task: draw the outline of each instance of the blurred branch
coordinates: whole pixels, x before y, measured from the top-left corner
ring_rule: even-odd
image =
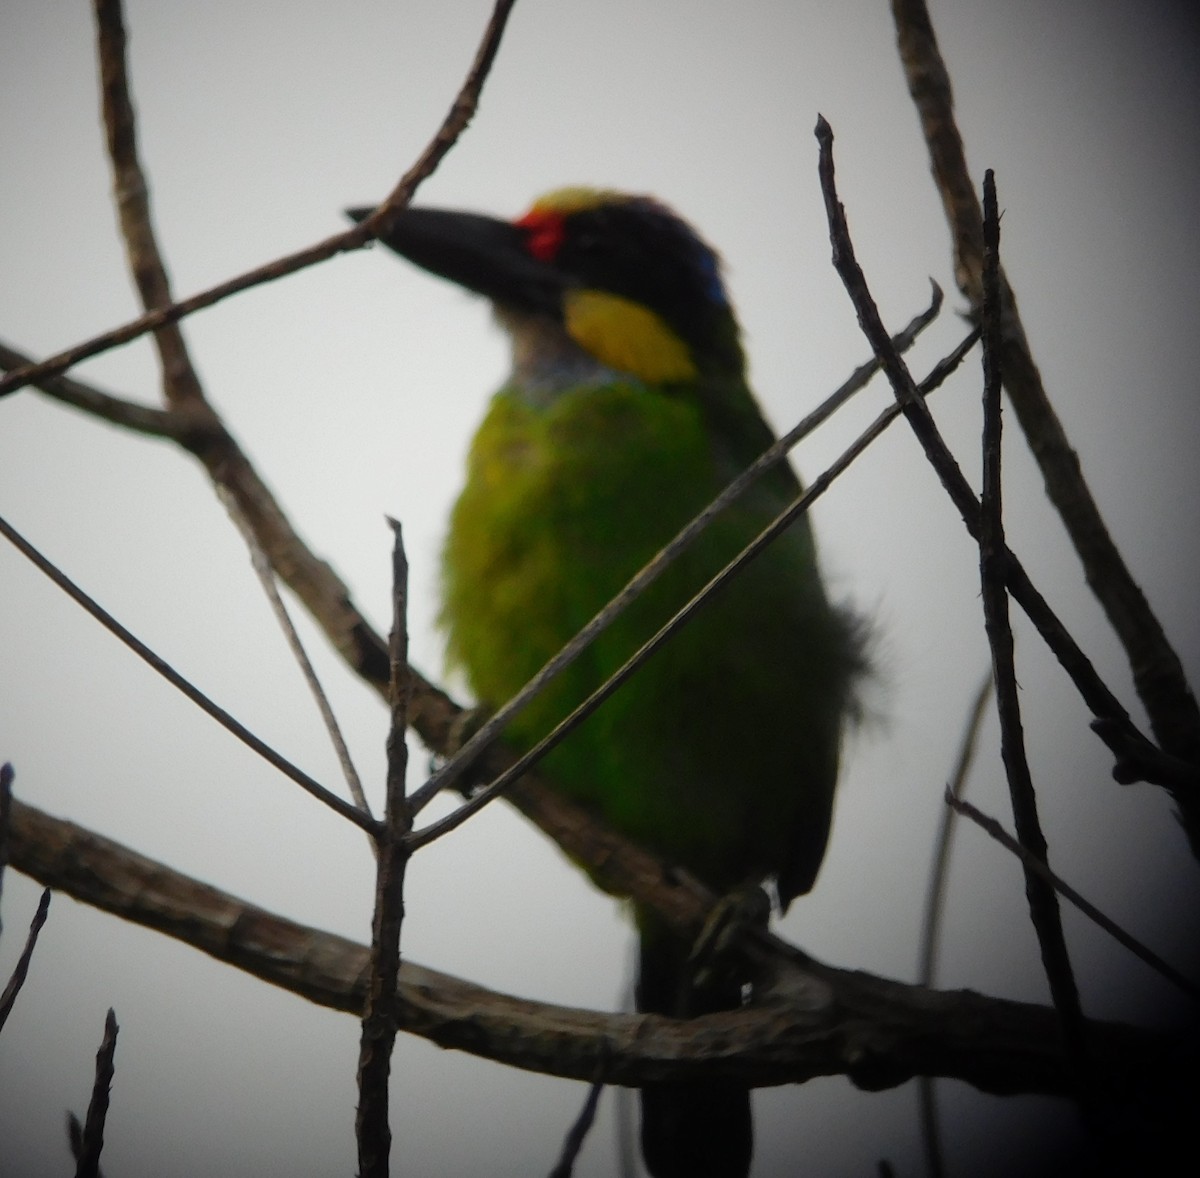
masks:
[[[189,435],[203,431],[203,422],[183,409],[167,410],[123,399],[102,391],[89,384],[62,375],[38,378],[34,386],[53,399],[72,406],[108,422],[148,436],[172,439],[189,448],[197,443],[188,441]],[[0,369],[10,371],[31,365],[35,362],[28,355],[0,341]]]
[[[150,313],[173,303],[168,276],[153,230],[148,186],[138,158],[135,113],[130,95],[126,64],[126,43],[121,0],[94,0],[101,85],[101,102],[108,152],[113,174],[113,193],[129,266],[144,309]],[[178,322],[169,322],[154,330],[154,341],[161,363],[165,399],[170,406],[205,399]]]
[[[4,872],[9,860],[9,832],[12,797],[12,790],[15,774],[12,764],[6,761],[0,764],[0,900],[2,900],[3,892]],[[0,935],[3,931],[2,908],[0,905]]]
[[[940,992],[825,966],[780,943],[774,958],[778,981],[764,1001],[736,1011],[681,1021],[653,1015],[601,1014],[512,998],[406,961],[400,968],[398,992],[404,1029],[436,1043],[512,1066],[572,1079],[634,1085],[661,1080],[725,1078],[755,1085],[801,1082],[816,1076],[842,1074],[869,1091],[895,1086],[920,1073],[953,1077],[992,1093],[1071,1093],[1072,1079],[1056,1040],[1054,1011],[1046,1007],[985,997],[968,991]],[[330,1008],[357,1014],[364,1008],[369,970],[369,950],[351,941],[288,921],[185,876],[100,836],[15,801],[12,826],[12,863],[19,871],[95,907],[176,938],[250,974]],[[1089,1022],[1089,1045],[1097,1062],[1111,1068],[1137,1102],[1152,1101],[1165,1084],[1179,1085],[1179,1039],[1116,1024]],[[660,889],[674,886],[660,878],[653,883]]]
[[[1200,855],[1200,713],[1179,659],[1110,536],[1084,478],[1079,461],[1048,398],[1027,341],[1012,288],[1000,270],[1001,350],[1004,385],[1043,477],[1047,494],[1059,513],[1082,562],[1086,578],[1126,651],[1137,691],[1163,750],[1191,766],[1190,773],[1162,783],[1178,802],[1194,853]],[[933,175],[943,202],[953,241],[957,282],[977,317],[982,307],[983,244],[981,211],[954,116],[950,81],[924,0],[891,0],[900,54],[931,158]]]
[[[588,1134],[593,1126],[598,1103],[604,1088],[602,1083],[596,1082],[590,1085],[582,1107],[565,1138],[559,1158],[550,1173],[549,1178],[571,1178],[576,1161]]]
[[[918,982],[923,986],[932,986],[935,978],[953,834],[956,823],[956,811],[947,806],[942,808],[938,835],[935,846],[920,940]],[[961,796],[974,760],[977,742],[992,689],[992,679],[990,674],[983,679],[970,708],[953,770],[947,789],[951,797]],[[927,1173],[927,1178],[943,1178],[945,1168],[938,1126],[936,1089],[931,1077],[919,1077],[918,1082],[918,1099]]]
[[[390,213],[408,204],[419,185],[433,172],[473,117],[482,88],[493,63],[514,0],[498,0],[465,80],[440,127],[422,153],[378,209],[362,223],[304,249],[247,272],[183,300],[162,305],[121,326],[72,347],[41,362],[19,368],[0,379],[0,396],[62,373],[80,361],[164,327],[239,292],[285,276],[344,252],[362,247],[384,226]]]

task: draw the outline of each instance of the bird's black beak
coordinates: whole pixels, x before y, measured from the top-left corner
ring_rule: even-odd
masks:
[[[559,316],[566,282],[563,273],[529,254],[522,230],[508,222],[475,213],[408,207],[395,212],[378,239],[415,265],[486,297],[501,306],[532,313]],[[374,211],[374,207],[359,207],[346,210],[346,215],[356,222],[362,222]]]

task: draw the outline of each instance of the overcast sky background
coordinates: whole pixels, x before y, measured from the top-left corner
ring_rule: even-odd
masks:
[[[540,191],[570,182],[652,192],[674,204],[723,252],[760,399],[781,430],[810,410],[868,354],[830,260],[811,131],[820,111],[834,126],[840,186],[861,260],[893,329],[926,303],[930,275],[947,288],[949,308],[915,353],[923,370],[961,335],[945,225],[897,58],[887,5],[520,0],[473,126],[418,199],[514,216]],[[973,171],[995,168],[1003,213],[1003,253],[1044,379],[1116,537],[1195,680],[1200,654],[1195,598],[1200,274],[1200,26],[1189,4],[961,0],[932,6]],[[134,3],[126,10],[142,155],[176,295],[183,296],[336,231],[342,208],[382,198],[435,129],[464,74],[487,15],[486,3]],[[403,521],[411,566],[413,661],[437,678],[441,652],[433,627],[438,544],[473,426],[506,370],[506,348],[482,303],[371,249],[238,296],[185,323],[206,391],[315,550],[331,562],[380,629],[387,629],[390,514]],[[85,1110],[106,1008],[121,1022],[104,1164],[111,1175],[352,1174],[357,1025],[59,895],[0,1047],[0,1174],[66,1173],[63,1109]],[[301,794],[156,678],[6,545],[0,547],[0,757],[16,764],[18,797],[288,917],[366,940],[374,865],[362,835]],[[783,933],[828,962],[912,980],[931,847],[968,704],[987,666],[974,549],[909,432],[898,424],[821,503],[815,517],[830,584],[877,619],[875,720],[850,740],[830,851],[814,894],[794,904]],[[143,639],[292,760],[335,787],[338,767],[236,537],[199,467],[167,445],[126,435],[25,390],[0,404],[0,511]],[[98,117],[92,21],[86,4],[16,2],[0,19],[0,338],[41,356],[135,316],[116,229]],[[411,865],[403,950],[414,959],[512,993],[601,1009],[623,1002],[632,940],[619,912],[509,809],[494,806]],[[1092,900],[1181,967],[1195,964],[1198,876],[1164,796],[1147,785],[1119,789],[1070,684],[1019,619],[1018,655],[1030,755],[1054,866]],[[547,1173],[584,1092],[581,1086],[517,1073],[403,1038],[395,1054],[395,1159],[409,1174]],[[901,1176],[921,1173],[914,1087],[868,1096],[838,1078],[758,1094],[758,1174],[865,1175],[886,1157]],[[1032,1001],[1047,999],[1017,865],[978,831],[963,828],[956,847],[939,982]],[[1006,486],[1009,540],[1111,685],[1140,719],[1126,669],[1008,415]],[[1072,1110],[1056,1100],[994,1098],[942,1084],[952,1174],[1012,1173],[1072,1126]],[[1173,990],[1070,912],[1065,916],[1087,1014],[1171,1026],[1184,1016]],[[312,648],[374,801],[381,796],[386,711],[314,637]],[[972,479],[978,470],[978,362],[936,398],[935,413]],[[158,390],[152,348],[142,340],[75,370],[108,390],[154,402]],[[891,396],[877,386],[798,451],[797,465],[811,479]],[[39,889],[7,872],[0,978],[18,956]],[[1010,822],[992,718],[968,793],[984,809]],[[611,1099],[576,1171],[585,1178],[612,1173]]]

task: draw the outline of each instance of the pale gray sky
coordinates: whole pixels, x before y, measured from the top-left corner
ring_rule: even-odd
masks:
[[[792,425],[867,355],[831,264],[810,133],[819,111],[834,125],[841,191],[861,258],[893,327],[924,303],[932,274],[952,306],[918,349],[919,367],[950,348],[960,332],[944,225],[883,4],[520,1],[475,123],[419,199],[511,216],[547,187],[583,182],[653,192],[678,207],[724,254],[760,398],[778,427]],[[974,171],[997,170],[1007,264],[1045,380],[1116,536],[1194,677],[1200,662],[1194,583],[1200,399],[1196,396],[1200,35],[1184,4],[962,0],[932,5]],[[381,198],[435,128],[461,79],[486,16],[486,3],[135,3],[126,11],[142,151],[176,294],[184,295],[334,231],[343,207]],[[240,976],[189,950],[58,897],[0,1049],[0,1172],[33,1176],[66,1170],[62,1109],[84,1110],[106,1007],[122,1024],[104,1164],[113,1175],[351,1174],[357,1024]],[[197,315],[185,327],[209,394],[314,547],[331,561],[382,629],[388,617],[388,513],[403,520],[413,574],[413,659],[436,676],[441,654],[433,628],[437,546],[471,430],[505,371],[505,349],[482,304],[377,250],[340,258]],[[366,938],[373,866],[363,839],[286,783],[154,677],[6,546],[0,548],[0,756],[16,763],[18,796],[251,900],[322,928]],[[987,664],[973,548],[910,435],[898,425],[821,504],[816,520],[831,584],[878,617],[879,719],[851,740],[830,852],[814,894],[793,905],[784,933],[827,961],[911,979],[930,848],[967,704]],[[166,658],[292,759],[333,785],[337,766],[232,530],[196,466],[166,446],[121,434],[24,391],[0,405],[0,511]],[[116,235],[97,115],[91,19],[84,5],[24,1],[0,15],[0,338],[40,355],[119,323],[136,312]],[[511,992],[601,1008],[621,1001],[631,938],[617,910],[508,810],[496,806],[413,863],[404,949],[415,959]],[[1092,900],[1184,967],[1196,941],[1197,875],[1165,799],[1149,787],[1118,788],[1070,685],[1022,625],[1019,665],[1031,759],[1055,866]],[[401,1040],[396,1057],[396,1160],[410,1174],[547,1172],[583,1089]],[[759,1094],[759,1174],[863,1175],[887,1157],[903,1176],[921,1172],[913,1088],[866,1096],[839,1079]],[[1046,999],[1017,866],[976,830],[960,832],[939,981],[1019,998]],[[1010,540],[1108,680],[1139,716],[1123,663],[1010,420],[1006,486]],[[953,1173],[1005,1174],[1071,1111],[1054,1101],[996,1099],[944,1085]],[[1172,990],[1071,914],[1066,919],[1088,1014],[1167,1024],[1180,1010]],[[373,797],[380,794],[386,714],[315,640],[314,650]],[[934,410],[968,471],[977,470],[979,383],[974,362]],[[81,366],[78,375],[129,396],[156,397],[153,353],[144,341]],[[890,395],[882,387],[800,449],[796,462],[811,479]],[[10,871],[5,882],[0,977],[15,961],[38,890]],[[971,798],[1008,819],[994,726],[989,720]],[[609,1101],[577,1173],[610,1174],[613,1131]]]

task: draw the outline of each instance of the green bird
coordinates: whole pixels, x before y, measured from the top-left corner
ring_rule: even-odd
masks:
[[[488,298],[512,342],[513,368],[475,436],[444,550],[442,617],[450,666],[461,670],[481,705],[498,707],[513,695],[688,521],[775,440],[746,381],[739,327],[725,290],[717,254],[677,215],[653,198],[590,188],[564,188],[543,197],[513,222],[462,212],[410,207],[397,215],[380,240],[413,263]],[[618,831],[689,871],[721,895],[773,879],[782,906],[813,886],[827,843],[842,732],[862,664],[858,623],[826,597],[810,526],[802,517],[703,609],[545,760],[542,770],[555,787]],[[802,490],[790,467],[780,463],[713,523],[666,573],[506,730],[515,750],[526,750],[599,685]],[[753,1150],[749,1092],[729,1082],[648,1085],[641,1091],[643,1156],[655,1178],[745,1176]],[[651,912],[635,907],[640,949],[637,1009],[681,1018],[741,1005],[744,988],[737,979],[700,989],[689,979],[689,948]]]

